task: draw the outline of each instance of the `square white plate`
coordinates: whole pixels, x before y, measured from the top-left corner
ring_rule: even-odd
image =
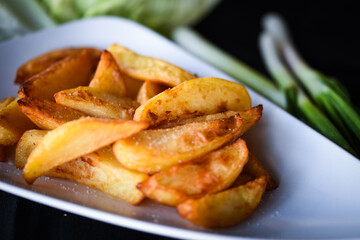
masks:
[[[27,185],[22,178],[21,172],[12,165],[0,162],[0,190],[8,192],[40,203],[101,221],[133,229],[171,237],[186,239],[227,239],[260,238],[354,238],[360,236],[360,161],[279,108],[250,90],[254,105],[263,104],[264,114],[261,122],[245,136],[249,147],[272,173],[279,183],[278,189],[266,193],[258,209],[248,220],[232,228],[216,230],[205,229],[194,225],[180,218],[174,209],[160,205],[148,200],[135,207],[97,191],[69,181],[42,177],[32,185]],[[163,37],[144,27],[128,20],[108,17],[100,17],[66,24],[55,28],[35,33],[0,44],[0,98],[16,95],[17,89],[13,82],[17,68],[26,61],[38,55],[55,48],[79,46],[91,46],[104,49],[113,43],[121,44],[141,54],[152,56],[166,60],[202,77],[218,77],[227,79],[231,78],[194,57]]]

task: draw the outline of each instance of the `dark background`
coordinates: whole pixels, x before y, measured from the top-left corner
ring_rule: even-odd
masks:
[[[287,20],[295,43],[303,57],[315,68],[322,72],[335,77],[345,85],[351,94],[353,103],[358,107],[360,106],[360,98],[358,92],[358,87],[360,67],[359,57],[360,53],[360,39],[359,32],[360,15],[354,1],[334,1],[336,2],[308,1],[297,2],[291,1],[247,1],[225,0],[206,18],[194,28],[208,39],[223,49],[265,74],[266,72],[258,48],[258,37],[261,30],[260,20],[263,15],[269,12],[278,12]],[[0,191],[0,239],[120,239],[170,239],[162,237],[126,229],[85,218],[28,201]]]

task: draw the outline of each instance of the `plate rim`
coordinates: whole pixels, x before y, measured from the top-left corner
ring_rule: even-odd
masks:
[[[89,207],[84,206],[54,197],[22,188],[2,181],[0,179],[0,189],[12,194],[52,207],[60,209],[77,214],[78,215],[101,221],[106,223],[124,227],[138,231],[142,231],[154,234],[166,236],[177,237],[180,231],[182,237],[186,236],[189,232],[189,239],[193,239],[193,236],[196,235],[197,239],[219,239],[219,237],[226,239],[254,239],[253,237],[239,236],[232,236],[221,234],[202,232],[194,230],[175,227],[148,222],[139,219],[135,219],[117,214],[108,212],[104,210],[99,210]],[[115,17],[97,17],[89,19],[84,19],[60,25],[56,27],[43,30],[25,35],[25,36],[13,39],[0,43],[0,48],[15,41],[21,41],[25,38],[30,38],[34,35],[43,34],[47,32],[56,31],[57,28],[65,28],[69,26],[86,22],[109,20],[111,21],[126,22],[138,28],[142,31],[146,31],[156,35],[158,37],[163,39],[182,51],[188,53],[186,50],[182,49],[174,43],[162,36],[142,25],[127,19]],[[65,209],[49,204],[46,202],[40,202],[34,199],[39,197],[41,198],[54,200],[60,204],[67,203],[63,206],[76,206],[82,209],[91,210],[90,213],[97,213],[113,215],[125,221],[140,223],[147,225],[146,230],[133,227],[130,223],[128,227],[125,223],[121,225],[110,222],[106,219],[101,220],[83,213],[89,211],[78,212]],[[348,154],[358,162],[356,158],[328,139],[288,113],[284,110],[274,104],[250,89],[246,87],[248,91],[258,96],[262,101],[266,101],[266,104],[270,104],[298,122],[302,124],[327,141],[332,143],[334,148],[336,146],[342,150],[344,154]],[[162,231],[155,230],[154,226],[162,228],[165,230],[171,230],[166,233]],[[199,59],[199,61],[214,69],[218,70],[214,67]],[[29,198],[25,193],[29,193],[34,198]],[[232,78],[228,77],[229,80],[236,81]],[[192,55],[192,57],[198,59],[196,56]],[[254,238],[257,239],[267,239],[265,238]],[[12,187],[15,189],[8,189]],[[171,235],[174,230],[175,232]]]

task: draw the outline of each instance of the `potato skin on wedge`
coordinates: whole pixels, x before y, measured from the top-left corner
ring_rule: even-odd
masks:
[[[162,83],[169,86],[175,86],[185,81],[196,78],[194,75],[180,68],[165,61],[151,57],[143,56],[136,53],[125,47],[114,44],[107,49],[114,57],[118,65],[123,73],[133,78],[140,80],[146,81],[150,81]]]
[[[131,137],[117,141],[113,146],[115,156],[125,167],[146,173],[151,174],[158,172],[176,164],[189,161],[202,156],[230,142],[238,137],[242,128],[242,119],[237,115],[228,118],[202,122],[191,123],[173,128],[148,130],[143,131]]]
[[[190,199],[178,205],[177,208],[178,213],[184,218],[198,225],[209,228],[221,228],[230,227],[235,225],[248,218],[253,212],[259,204],[266,187],[266,181],[264,176],[242,185],[219,193],[212,194],[198,199]]]
[[[23,178],[29,183],[31,183],[51,169],[72,160],[101,148],[112,143],[117,140],[131,136],[148,127],[147,123],[128,120],[109,120],[93,118],[83,118],[66,123],[51,131],[45,135],[41,142],[30,155],[26,165],[23,171]]]
[[[45,100],[35,99],[37,98],[24,97],[26,98],[19,99],[18,102],[20,110],[34,123],[40,128],[48,130],[54,129],[59,126],[67,122],[78,119],[87,115],[81,112],[76,110],[56,103],[51,101]]]
[[[18,93],[20,98],[25,97],[32,97],[40,99],[44,99],[54,101],[53,95],[58,92],[65,89],[73,88],[79,86],[84,86],[88,84],[92,75],[92,60],[90,56],[87,51],[84,51],[78,55],[68,57],[52,65],[44,71],[37,74],[30,78],[20,86]]]
[[[102,54],[94,76],[89,85],[91,87],[99,89],[116,95],[125,96],[127,95],[127,91],[125,83],[121,71],[111,53],[105,50]]]
[[[243,123],[243,127],[241,133],[242,136],[245,133],[254,126],[255,126],[262,116],[262,112],[263,108],[262,105],[259,105],[243,111],[228,111],[220,113],[210,114],[192,118],[191,119],[191,116],[184,115],[186,116],[182,116],[177,120],[166,122],[161,123],[158,125],[152,127],[155,128],[166,128],[173,127],[186,124],[192,122],[207,121],[224,118],[227,118],[231,116],[236,116],[234,115],[239,114],[241,118]]]
[[[49,67],[53,64],[67,57],[73,56],[79,54],[85,50],[89,53],[92,60],[92,65],[96,67],[97,63],[99,60],[101,52],[100,50],[93,48],[65,48],[61,49],[58,49],[50,51],[44,54],[30,60],[18,68],[15,79],[15,83],[19,84],[23,83],[31,77],[39,73]]]
[[[151,123],[151,125],[156,125],[164,121],[166,122],[178,119],[183,115],[199,116],[208,114],[212,114],[231,110],[236,111],[240,111],[248,109],[251,107],[251,100],[247,91],[243,85],[225,80],[216,78],[212,78],[200,78],[187,81],[170,89],[166,90],[152,98],[144,104],[137,108],[134,116],[134,120],[141,121],[146,121]]]
[[[204,156],[187,163],[179,164],[171,167],[159,173],[153,175],[148,179],[138,184],[137,187],[149,198],[163,204],[171,206],[175,206],[191,198],[198,198],[208,194],[221,191],[229,187],[239,175],[247,161],[248,157],[248,150],[244,140],[239,139],[234,143],[214,151]]]
[[[127,97],[123,96],[116,95],[97,88],[80,86],[72,89],[63,90],[55,94],[56,103],[81,111],[91,116],[102,118],[113,119],[132,119],[134,111],[134,109],[138,106],[137,102]]]

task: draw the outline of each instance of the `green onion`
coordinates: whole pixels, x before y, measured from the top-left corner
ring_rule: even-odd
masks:
[[[292,112],[295,115],[319,132],[345,149],[355,155],[356,154],[347,141],[334,125],[318,107],[314,105],[302,89],[297,83],[295,79],[282,61],[278,51],[278,47],[275,40],[269,33],[263,33],[260,37],[259,43],[264,62],[269,72],[286,94],[288,107]]]
[[[264,18],[264,25],[266,30],[278,41],[284,57],[294,73],[315,102],[327,115],[333,122],[345,137],[352,147],[359,153],[360,133],[360,116],[350,102],[348,95],[344,89],[339,83],[311,68],[299,55],[291,41],[287,29],[283,20],[278,15],[269,15]]]

